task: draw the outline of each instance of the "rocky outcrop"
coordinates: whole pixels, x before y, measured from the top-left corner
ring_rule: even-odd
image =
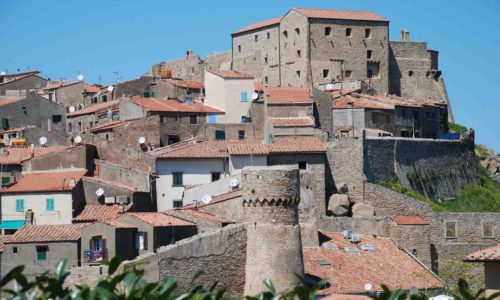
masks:
[[[480,164],[487,172],[489,176],[493,181],[500,182],[500,154],[490,149],[483,145],[477,145],[475,149],[475,154],[478,159]]]
[[[345,194],[334,194],[330,196],[328,204],[328,210],[335,216],[344,216],[348,214],[349,212],[350,206],[350,202],[348,196]]]
[[[374,216],[375,215],[375,211],[373,207],[373,206],[370,205],[365,203],[355,203],[352,207],[352,217],[355,218],[359,219],[370,218]]]

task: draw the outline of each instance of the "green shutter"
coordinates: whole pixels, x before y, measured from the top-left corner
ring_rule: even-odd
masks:
[[[6,184],[10,183],[10,177],[6,176],[8,177],[2,177],[2,184]]]
[[[24,212],[24,199],[16,199],[16,212]]]
[[[54,199],[52,198],[47,198],[46,201],[46,210],[49,211],[54,211]]]
[[[9,128],[9,120],[7,119],[2,119],[2,129],[4,130],[8,130]]]
[[[183,174],[178,172],[174,173],[172,173],[173,175],[173,185],[175,186],[179,186],[183,185]]]

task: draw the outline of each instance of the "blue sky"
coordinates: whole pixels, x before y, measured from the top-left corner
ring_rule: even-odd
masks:
[[[282,15],[291,7],[308,7],[365,10],[371,10],[391,20],[390,33],[392,41],[399,39],[399,32],[402,28],[410,30],[413,41],[427,41],[430,48],[440,51],[439,65],[445,79],[455,116],[457,122],[476,129],[476,141],[500,151],[500,93],[494,89],[500,86],[500,0],[467,1],[463,0],[421,0],[417,1],[387,0],[321,0],[287,1],[283,0],[221,1],[214,0],[206,1],[97,1],[93,0],[79,1],[16,1],[0,0],[0,70],[37,69],[44,71],[42,75],[53,79],[64,78],[74,81],[78,71],[83,72],[86,82],[107,84],[116,80],[114,72],[118,71],[123,80],[137,77],[145,73],[150,64],[182,57],[186,48],[202,55],[213,52],[228,50],[231,45],[230,33],[253,22]]]

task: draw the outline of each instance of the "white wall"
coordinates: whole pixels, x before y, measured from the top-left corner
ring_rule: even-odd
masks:
[[[1,203],[2,215],[2,220],[25,220],[25,212],[30,208],[34,213],[34,224],[42,225],[49,224],[71,224],[72,218],[72,195],[70,191],[66,193],[49,193],[45,194],[41,193],[34,194],[30,193],[12,194],[6,194],[2,195]],[[46,198],[54,198],[54,211],[46,211]],[[16,199],[24,199],[24,212],[16,212]]]
[[[200,186],[185,190],[183,200],[186,205],[192,203],[196,200],[197,201],[201,201],[202,197],[208,194],[212,196],[212,197],[224,194],[229,192],[233,189],[230,185],[231,180],[236,179],[241,183],[241,176],[239,175],[232,176],[221,179],[217,181],[205,184]]]
[[[213,74],[213,73],[205,71],[205,77],[204,81],[205,91],[205,95],[204,104],[225,111],[225,90],[224,79],[219,76]]]
[[[230,174],[232,175],[241,174],[241,169],[245,167],[246,166],[267,166],[267,156],[262,155],[260,156],[242,155],[234,156],[234,155],[230,157],[229,164]]]
[[[184,186],[193,186],[200,185],[212,182],[211,172],[221,172],[221,178],[223,178],[230,175],[224,173],[228,171],[228,168],[224,166],[226,165],[225,159],[160,159],[156,163],[156,170],[159,177],[157,180],[157,207],[158,211],[164,211],[173,208],[173,200],[183,200]],[[173,185],[173,179],[172,172],[183,172],[183,186],[177,187]]]

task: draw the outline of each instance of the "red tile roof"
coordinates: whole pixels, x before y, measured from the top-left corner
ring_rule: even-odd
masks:
[[[175,112],[198,113],[223,113],[223,111],[214,108],[197,102],[190,104],[179,102],[176,100],[167,99],[151,98],[143,98],[136,95],[133,99],[136,104],[142,106],[148,111],[163,112]]]
[[[500,243],[496,246],[485,249],[469,254],[465,260],[465,261],[474,262],[500,262]]]
[[[246,74],[239,72],[231,70],[206,70],[209,72],[213,74],[221,77],[225,79],[253,79],[253,76],[248,74]]]
[[[93,133],[94,133],[102,131],[109,130],[114,128],[123,126],[127,124],[128,124],[128,122],[122,121],[113,121],[97,127],[93,127],[93,128],[89,130]]]
[[[267,103],[270,104],[312,104],[312,100],[310,96],[308,87],[267,87],[264,92],[267,96]]]
[[[284,136],[282,137],[275,137],[273,143],[274,144],[269,144],[270,149],[270,153],[319,153],[326,152],[326,147],[324,143],[320,138],[312,136]]]
[[[180,209],[176,209],[177,213],[189,215],[194,217],[206,219],[212,221],[223,223],[234,223],[234,221],[230,219],[220,216],[205,212],[199,210],[195,208],[182,208]]]
[[[269,154],[269,146],[260,142],[242,142],[240,143],[228,143],[227,150],[228,148],[228,153],[231,155],[265,155]]]
[[[91,222],[103,220],[107,220],[116,218],[119,214],[119,207],[115,204],[111,205],[93,204],[86,204],[82,212],[72,220],[75,222]],[[125,212],[129,209],[131,205],[125,205]]]
[[[2,253],[4,248],[4,244],[10,242],[10,241],[12,237],[11,235],[0,235],[0,253]]]
[[[125,214],[125,215],[133,217],[141,221],[154,227],[161,227],[182,226],[187,226],[194,225],[194,223],[186,221],[182,219],[172,216],[157,212],[130,212]]]
[[[31,150],[31,147],[5,147],[0,150],[0,165],[16,164],[20,164],[24,161],[28,160],[34,157],[42,156],[49,153],[58,152],[62,151],[68,148],[67,146],[51,146],[43,147],[35,146],[34,151]]]
[[[265,27],[274,25],[279,24],[279,23],[283,17],[282,16],[258,22],[252,24],[232,33],[232,34],[236,34],[248,31]]]
[[[303,249],[305,273],[316,277],[328,279],[330,285],[326,288],[319,291],[319,295],[365,293],[364,285],[369,282],[373,287],[372,292],[381,291],[381,284],[385,284],[391,289],[401,288],[407,291],[415,287],[419,289],[426,289],[443,288],[443,283],[407,253],[401,250],[388,238],[362,236],[360,245],[369,244],[375,247],[375,251],[364,251],[357,245],[344,238],[341,233],[323,232],[339,249],[330,249],[322,247]],[[353,247],[358,249],[359,253],[354,255],[343,250],[347,247]],[[330,264],[329,265],[319,264],[319,260]]]
[[[18,76],[9,77],[10,79],[1,83],[0,84],[0,85],[4,85],[26,78],[30,78],[28,77],[34,76],[43,80],[45,80],[45,79],[39,76],[35,73],[30,73],[32,74],[29,74]]]
[[[109,225],[116,228],[135,228],[137,227],[133,225],[119,220],[117,219],[110,219],[108,220],[99,220],[98,222],[100,223]]]
[[[39,74],[41,72],[37,70],[33,70],[33,71],[20,72],[16,73],[6,74],[0,74],[0,78],[4,78],[19,77],[27,75]]]
[[[291,117],[287,118],[270,118],[271,124],[275,127],[313,127],[314,125],[314,119],[310,117]]]
[[[100,90],[100,88],[86,83],[84,83],[84,92],[87,93],[98,93]]]
[[[108,102],[104,102],[96,104],[91,105],[79,110],[74,111],[76,112],[69,113],[68,112],[67,117],[71,117],[95,113],[95,112],[109,109],[113,108],[118,107],[120,99],[116,99],[118,100],[113,100]]]
[[[201,89],[204,87],[204,83],[199,81],[190,80],[186,80],[173,78],[167,78],[169,79],[164,79],[164,81],[169,83],[177,87],[183,88],[196,89]]]
[[[268,146],[258,141],[228,141],[199,141],[181,146],[173,147],[168,146],[158,150],[156,154],[158,158],[226,158],[230,155],[268,155]]]
[[[386,22],[390,21],[370,11],[364,11],[342,10],[323,9],[309,8],[294,8],[292,9],[300,13],[309,18],[329,19],[344,20],[358,20],[367,21]]]
[[[255,82],[257,83],[254,83],[254,90],[260,92],[262,91],[263,92],[265,88],[265,86],[263,84],[259,83]]]
[[[395,216],[393,219],[393,221],[399,225],[429,225],[430,223],[423,218],[419,216],[415,215],[411,216],[407,216],[399,215],[400,216]]]
[[[75,179],[77,183],[87,171],[85,170],[78,170],[74,171],[57,171],[38,173],[33,173],[27,174],[20,178],[17,183],[7,188],[0,191],[2,193],[12,193],[35,192],[72,191],[73,187],[70,185],[71,179]]]
[[[0,98],[0,106],[5,105],[21,100],[20,98]]]
[[[211,203],[198,205],[199,208],[209,205],[215,204],[216,203],[221,202],[232,199],[237,198],[242,196],[242,191],[241,189],[237,189],[220,195],[214,196],[210,202]]]
[[[380,109],[384,109],[393,110],[394,106],[364,98],[351,96],[352,95],[344,95],[339,98],[333,101],[332,106],[333,109],[345,109],[350,108],[350,105],[352,105],[352,108],[361,108]]]
[[[76,241],[80,239],[80,229],[88,225],[86,224],[65,224],[63,225],[24,225],[18,230],[16,232],[8,243],[24,243],[41,242],[64,241]]]

